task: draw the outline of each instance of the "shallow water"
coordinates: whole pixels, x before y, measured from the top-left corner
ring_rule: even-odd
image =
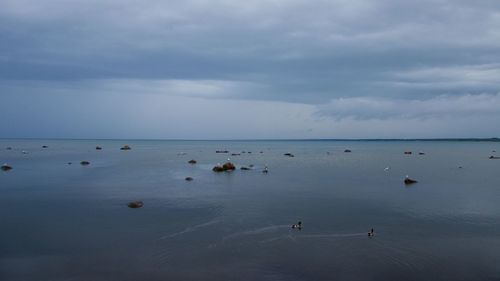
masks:
[[[490,155],[500,155],[500,142],[417,141],[220,141],[0,140],[0,163],[8,163],[15,169],[0,173],[0,192],[3,203],[0,207],[0,280],[392,280],[499,280],[500,274],[500,160],[489,160]],[[218,174],[211,171],[212,166],[229,158],[239,167],[254,164],[254,170]],[[125,205],[131,200],[143,200],[144,208],[130,209]],[[407,175],[418,180],[417,184],[405,186],[402,179]],[[223,149],[242,154],[238,156],[214,153]],[[300,220],[304,223],[301,230],[291,229],[290,225]],[[373,227],[377,234],[371,239],[365,234]],[[130,151],[118,150],[124,144],[132,145]],[[82,160],[91,161],[89,166],[80,166]],[[268,175],[261,172],[266,164],[269,168]],[[199,162],[194,165],[187,164],[191,158]],[[188,176],[195,178],[190,183],[183,179]],[[103,151],[94,150],[96,145],[103,146]],[[406,150],[414,151],[412,155],[403,155]],[[282,156],[289,151],[296,157]],[[343,153],[348,147],[353,153]]]

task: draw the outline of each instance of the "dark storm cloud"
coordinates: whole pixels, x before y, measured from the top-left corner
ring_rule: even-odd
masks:
[[[493,105],[497,102],[500,82],[500,1],[344,1],[300,1],[296,0],[252,1],[181,1],[85,0],[65,1],[5,0],[0,3],[0,95],[44,95],[64,91],[81,98],[90,91],[103,95],[114,93],[126,98],[135,93],[203,98],[208,101],[227,100],[272,101],[303,104],[313,116],[331,116],[336,120],[344,118],[364,119],[369,118],[422,118],[440,116],[438,107],[431,112],[422,109],[406,115],[399,114],[397,103],[428,104],[443,100],[477,102],[490,98]],[[376,114],[378,103],[391,104],[384,107],[384,114]],[[464,111],[468,114],[478,114],[482,108]],[[368,104],[369,114],[360,107],[360,102]],[[494,121],[499,115],[487,110]]]

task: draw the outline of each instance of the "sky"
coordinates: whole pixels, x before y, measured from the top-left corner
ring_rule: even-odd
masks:
[[[401,1],[397,0],[251,0],[0,0],[0,138],[115,138],[162,139],[419,138],[499,137],[500,131],[500,1],[440,0]]]

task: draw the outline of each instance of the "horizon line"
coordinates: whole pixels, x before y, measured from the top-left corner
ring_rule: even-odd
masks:
[[[18,138],[10,138],[0,137],[0,140],[90,140],[115,141],[119,140],[128,141],[487,141],[500,142],[500,137],[478,138],[468,138],[464,137],[456,138],[293,138],[289,139],[271,138],[247,139],[182,139],[172,138],[168,139],[150,138],[36,138],[32,137]]]

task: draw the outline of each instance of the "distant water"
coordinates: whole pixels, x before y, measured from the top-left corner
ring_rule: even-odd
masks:
[[[489,155],[500,155],[500,142],[450,141],[192,141],[0,140],[0,164],[9,163],[14,170],[0,173],[0,280],[345,280],[500,280],[500,160],[489,160]],[[217,174],[210,170],[215,164],[224,162],[229,157],[238,167],[254,164],[253,170]],[[125,205],[131,200],[143,200],[144,208],[130,209]],[[410,187],[402,184],[406,174],[419,181]],[[291,229],[290,224],[303,221],[303,230]],[[228,150],[242,155],[216,154],[215,150]],[[124,143],[133,147],[130,151],[118,150]],[[375,228],[375,237],[369,238],[366,233]],[[80,166],[82,160],[91,161],[89,166]],[[268,175],[261,172],[266,164],[269,168]],[[187,164],[191,158],[199,162],[194,165]],[[294,153],[295,157],[282,156],[286,152]],[[195,178],[190,182],[183,180],[188,176]],[[403,155],[408,150],[414,151],[412,155]],[[96,145],[102,146],[103,150],[95,150]]]

